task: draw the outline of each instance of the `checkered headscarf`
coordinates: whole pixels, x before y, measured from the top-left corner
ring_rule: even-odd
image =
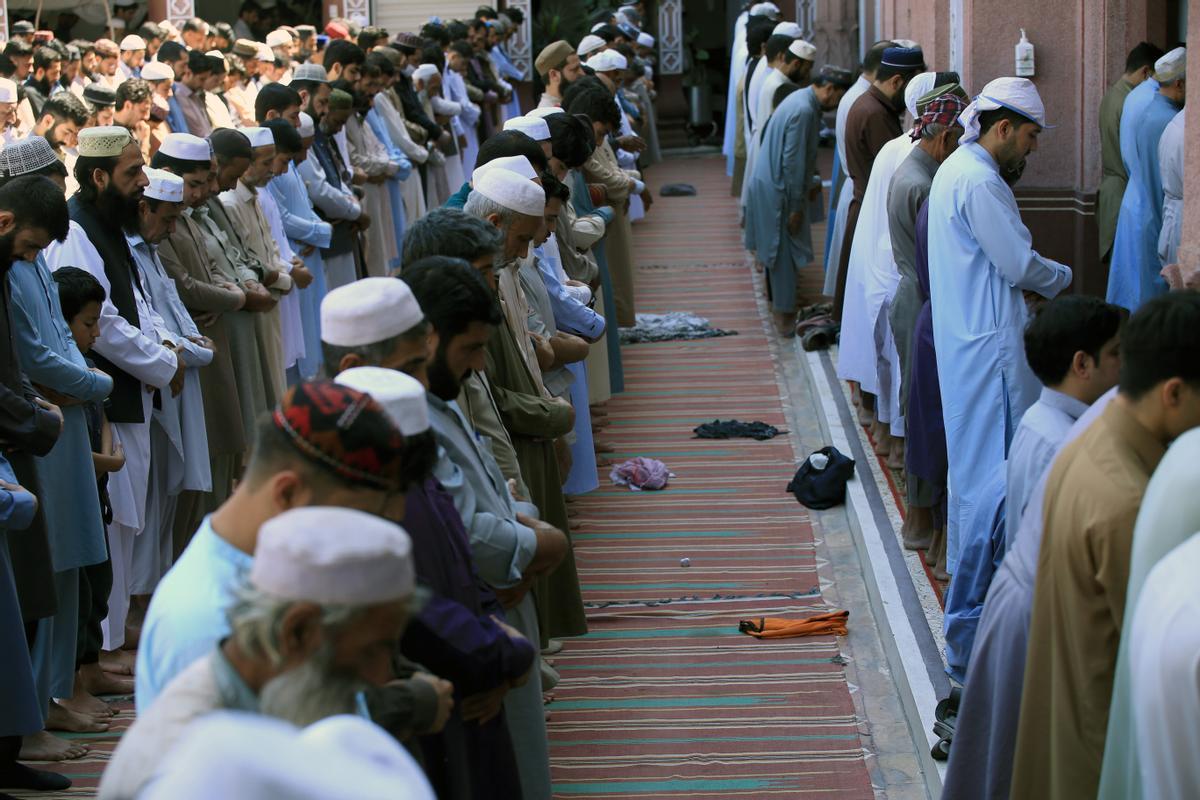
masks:
[[[14,177],[36,172],[56,162],[57,156],[45,138],[31,135],[27,138],[10,143],[0,152],[0,173],[5,177]]]
[[[273,421],[277,428],[285,433],[301,453],[352,484],[387,491],[404,491],[404,482],[402,478],[404,438],[383,408],[369,395],[330,381],[301,382],[290,389],[273,413]]]
[[[937,97],[926,105],[923,112],[917,120],[911,137],[914,141],[919,140],[925,127],[929,125],[938,124],[950,127],[956,124],[959,116],[967,106],[967,101],[956,93],[946,93]]]

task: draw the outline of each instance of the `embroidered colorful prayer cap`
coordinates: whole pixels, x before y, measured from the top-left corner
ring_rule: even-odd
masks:
[[[277,429],[286,434],[298,451],[348,482],[363,487],[394,492],[404,490],[402,478],[404,438],[383,407],[368,395],[330,381],[300,382],[291,388],[274,411],[272,419]]]
[[[915,123],[911,137],[914,141],[919,140],[925,127],[929,125],[939,125],[950,127],[956,124],[959,117],[968,104],[965,98],[951,91],[947,91],[924,104],[924,111]]]

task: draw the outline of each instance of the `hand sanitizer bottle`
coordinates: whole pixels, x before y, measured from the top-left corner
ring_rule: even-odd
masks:
[[[1015,75],[1018,77],[1031,77],[1035,75],[1035,61],[1034,46],[1027,39],[1025,30],[1021,28],[1021,39],[1015,47]]]

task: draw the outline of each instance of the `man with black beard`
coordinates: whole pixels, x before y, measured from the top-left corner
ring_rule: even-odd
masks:
[[[569,542],[563,531],[533,516],[537,509],[516,500],[487,443],[479,436],[456,401],[466,376],[483,371],[488,343],[504,320],[497,297],[481,275],[463,259],[432,256],[405,265],[402,275],[439,339],[435,353],[427,368],[430,423],[445,455],[434,474],[452,496],[467,531],[475,561],[505,607],[508,622],[532,643],[540,640],[537,614],[530,591],[535,581],[554,572],[569,551]],[[523,798],[549,800],[551,794],[545,721],[538,703],[542,688],[536,678],[507,693],[504,703],[506,717],[517,758]],[[448,462],[458,469],[453,475],[442,471]]]
[[[228,610],[229,634],[181,671],[123,737],[104,774],[99,794],[100,798],[131,798],[151,781],[192,720],[220,708],[261,714],[304,726],[335,715],[356,713],[360,691],[386,684],[392,677],[391,655],[409,620],[416,590],[409,537],[399,525],[363,511],[331,506],[293,508],[261,524],[252,563],[248,567],[249,586],[239,588]],[[399,797],[434,797],[428,787],[410,785],[397,788]],[[331,531],[353,532],[352,536],[329,537]]]
[[[35,688],[24,624],[55,614],[57,601],[44,519],[39,511],[29,528],[10,534],[0,530],[0,676],[0,709],[0,786],[42,790],[67,788],[69,781],[61,776],[30,769],[16,762],[25,735],[34,749],[25,751],[25,758],[44,759],[80,758],[87,750],[42,734],[44,709]],[[0,350],[0,437],[4,442],[4,456],[13,468],[17,482],[35,496],[39,493],[33,457],[46,455],[56,443],[64,425],[60,411],[37,394],[20,367],[12,326],[8,272],[15,260],[33,261],[50,240],[66,235],[68,219],[61,189],[46,177],[33,175],[11,179],[0,190]]]
[[[176,396],[182,391],[186,366],[178,354],[182,346],[163,341],[158,333],[166,327],[154,310],[142,283],[125,235],[137,233],[139,206],[147,181],[140,147],[127,128],[112,126],[91,128],[80,133],[75,175],[80,188],[67,204],[72,222],[65,242],[48,247],[45,258],[51,270],[66,266],[80,267],[95,276],[108,294],[101,308],[100,333],[91,355],[100,369],[113,377],[114,387],[104,410],[126,454],[126,467],[110,478],[115,530],[109,536],[125,542],[139,536],[147,522],[147,507],[156,503],[148,494],[151,452],[150,425],[153,409],[162,407],[162,390]],[[133,565],[133,554],[113,555],[114,585],[122,585]],[[125,609],[110,605],[108,639],[119,643],[125,637],[118,620],[123,621]],[[137,640],[137,613],[129,626],[129,639]]]

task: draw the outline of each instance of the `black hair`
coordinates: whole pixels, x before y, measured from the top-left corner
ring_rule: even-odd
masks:
[[[44,230],[56,241],[62,242],[66,237],[69,229],[69,217],[65,197],[61,188],[48,178],[41,175],[21,175],[0,186],[0,210],[7,211],[13,214],[14,230],[33,228]]]
[[[388,35],[385,29],[375,26],[368,26],[361,29],[356,40],[358,45],[364,52],[368,52],[382,40],[386,40]]]
[[[16,69],[16,65],[8,55],[0,52],[0,76],[8,78],[12,78],[14,76]]]
[[[211,73],[214,69],[214,59],[210,59],[205,53],[199,50],[193,50],[188,53],[187,67],[192,73],[197,74]]]
[[[138,78],[129,78],[121,83],[116,90],[114,108],[121,109],[128,103],[137,104],[151,99],[153,90],[148,81]]]
[[[420,29],[420,37],[436,44],[440,48],[447,46],[450,41],[449,33],[447,29],[444,25],[433,23],[428,23]]]
[[[1200,338],[1196,335],[1200,327],[1200,292],[1185,291],[1168,293],[1149,300],[1136,311],[1122,329],[1120,378],[1119,382],[1120,392],[1135,401],[1164,381],[1178,377],[1194,389],[1200,390]]]
[[[1037,124],[1031,118],[1008,108],[1003,107],[997,109],[981,112],[979,116],[980,136],[985,135],[990,129],[1001,121],[1007,119],[1015,129],[1024,124],[1032,123]]]
[[[431,211],[423,217],[410,224],[404,236],[402,262],[406,265],[427,259],[431,256],[445,256],[463,260],[469,263],[479,258],[499,252],[504,241],[500,230],[486,221],[456,209],[441,207]]]
[[[289,108],[302,106],[302,102],[299,92],[290,86],[277,83],[268,83],[261,87],[255,100],[255,113],[256,119],[260,124],[264,121],[268,112],[275,111],[281,114]]]
[[[544,118],[550,130],[553,156],[564,162],[568,168],[574,169],[582,166],[591,156],[596,147],[589,117],[565,113],[548,115]]]
[[[1150,42],[1143,41],[1134,47],[1128,55],[1125,64],[1125,74],[1131,73],[1148,66],[1153,68],[1156,62],[1165,54],[1163,50]]]
[[[506,8],[503,13],[503,15],[508,17],[515,26],[519,26],[525,21],[525,15],[521,9],[517,8]]]
[[[73,121],[78,127],[86,125],[91,115],[86,105],[77,96],[70,92],[60,92],[45,101],[38,118],[47,115],[51,115],[57,123],[65,121]]]
[[[748,51],[751,57],[758,57],[761,53],[762,49],[772,35],[776,24],[764,16],[751,18],[748,22],[746,37]]]
[[[151,158],[150,166],[155,169],[163,169],[176,175],[181,176],[199,171],[208,172],[212,167],[211,160],[192,160],[179,158],[165,154],[160,149]]]
[[[196,17],[192,17],[186,21],[182,27],[181,32],[206,31],[207,27],[207,23],[202,18]]]
[[[396,71],[395,65],[392,62],[383,52],[373,52],[368,54],[365,63],[365,68],[375,70],[388,77],[395,75]]]
[[[218,163],[223,165],[235,159],[242,158],[253,159],[253,150],[249,138],[239,130],[228,128],[221,128],[214,131],[209,138],[211,144]]]
[[[85,270],[72,266],[63,266],[54,271],[52,278],[57,285],[62,315],[69,324],[90,302],[103,303],[107,296],[103,285],[91,274]]]
[[[475,16],[476,19],[497,19],[498,13],[494,7],[482,5],[476,9]],[[511,15],[511,11],[506,10],[505,13]]]
[[[95,45],[93,41],[84,39],[76,39],[69,42],[69,46],[73,46],[77,48],[82,55],[95,50]]]
[[[794,40],[793,37],[782,34],[773,34],[766,40],[766,51],[765,56],[767,61],[771,61],[783,54],[787,53],[790,46]]]
[[[619,37],[624,37],[624,33],[616,26],[610,23],[606,23],[591,33],[599,37],[609,44]]]
[[[289,154],[300,153],[303,149],[303,142],[298,129],[286,119],[276,118],[263,123],[272,133],[277,151]]]
[[[163,29],[155,22],[147,20],[139,27],[138,33],[145,39],[160,39],[164,37],[165,33]]]
[[[573,83],[564,97],[564,107],[567,112],[573,114],[584,114],[594,121],[604,122],[615,128],[620,127],[621,115],[615,99],[607,90],[601,90],[582,88],[579,92],[572,94],[576,87]]]
[[[57,50],[51,47],[44,46],[39,47],[35,50],[32,64],[34,70],[47,68],[55,62],[61,62],[63,58],[62,54]]]
[[[961,84],[961,77],[957,71],[935,72],[934,88],[952,84]]]
[[[776,109],[790,94],[802,88],[797,84],[787,81],[776,88],[772,98],[772,110]]]
[[[239,17],[248,12],[259,13],[262,9],[252,0],[246,0],[242,4],[239,11]]]
[[[33,46],[22,39],[10,39],[4,49],[4,53],[10,57],[17,56],[32,56],[34,51]]]
[[[435,65],[440,73],[445,72],[445,60],[444,53],[441,47],[437,45],[427,45],[421,49],[421,62]]]
[[[404,266],[401,277],[408,284],[426,316],[441,340],[441,347],[447,346],[451,340],[465,332],[472,323],[478,322],[497,327],[503,320],[497,296],[478,272],[462,259],[443,256],[430,256]]]
[[[484,141],[480,146],[474,168],[477,168],[498,158],[512,156],[525,156],[536,171],[540,172],[548,168],[548,161],[540,144],[522,132],[514,130],[498,132]]]
[[[874,43],[868,50],[862,62],[862,71],[870,73],[874,73],[880,68],[885,50],[896,45],[892,40],[881,40]]]
[[[347,40],[338,39],[329,43],[325,51],[323,63],[327,70],[331,69],[336,63],[345,66],[361,64],[365,61],[365,53],[358,45]]]
[[[560,181],[553,173],[543,170],[539,175],[546,198],[547,205],[551,199],[558,199],[564,204],[568,202],[570,198],[570,191],[566,184]]]
[[[474,57],[474,49],[465,41],[459,40],[451,43],[448,49],[469,60]]]
[[[461,40],[465,40],[470,29],[477,27],[476,21],[473,21],[470,27],[465,22],[455,20],[449,23],[446,27],[447,33],[452,43]]]
[[[161,45],[156,53],[156,60],[165,63],[178,61],[181,56],[188,56],[190,64],[190,56],[184,46],[179,42],[168,40]]]
[[[1047,386],[1054,386],[1062,382],[1068,373],[1076,353],[1082,351],[1098,363],[1103,345],[1117,335],[1127,314],[1122,308],[1107,303],[1099,298],[1081,295],[1065,295],[1054,299],[1044,305],[1027,327],[1024,334],[1025,353],[1028,364],[1041,383]]]

